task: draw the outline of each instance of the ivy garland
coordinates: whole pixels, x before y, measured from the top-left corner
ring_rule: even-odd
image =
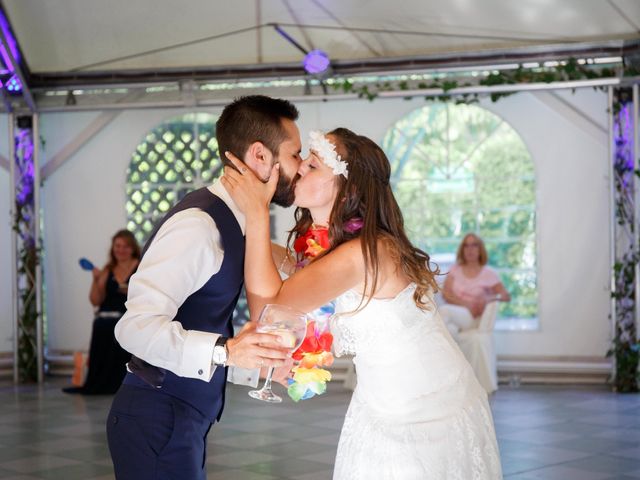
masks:
[[[613,78],[617,76],[615,70],[610,68],[595,69],[579,63],[575,58],[571,58],[555,67],[537,68],[524,68],[521,64],[517,69],[492,72],[478,81],[478,85],[487,86],[545,83],[579,80]],[[461,82],[455,79],[449,79],[435,80],[431,82],[420,82],[415,85],[406,80],[395,82],[386,81],[363,85],[357,85],[347,79],[342,80],[335,80],[332,84],[333,88],[344,93],[356,93],[358,97],[373,101],[381,92],[438,89],[443,90],[444,95],[437,95],[425,94],[425,100],[454,101],[458,104],[478,103],[480,97],[479,93],[446,94],[457,88],[475,86],[469,82]],[[488,94],[493,102],[518,92],[493,92]],[[623,72],[624,76],[639,75],[640,71],[634,68],[625,68]],[[409,99],[416,95],[412,94],[405,97]]]

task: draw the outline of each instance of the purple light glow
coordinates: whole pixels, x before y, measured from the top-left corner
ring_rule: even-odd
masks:
[[[32,132],[28,129],[19,129],[16,134],[15,141],[16,154],[15,158],[16,164],[16,172],[18,176],[16,180],[16,203],[21,207],[33,204],[34,174],[34,163],[33,153],[34,147],[32,139]]]
[[[14,67],[9,57],[4,45],[0,43],[0,55],[2,59],[2,61],[8,72],[12,72],[14,71]]]
[[[0,28],[2,29],[5,39],[7,40],[8,46],[13,58],[18,62],[20,61],[20,57],[18,49],[16,40],[12,32],[7,19],[1,10],[0,13]]]
[[[614,165],[616,171],[620,177],[622,184],[626,187],[632,179],[630,176],[633,172],[634,168],[633,141],[633,124],[630,114],[630,104],[626,103],[621,105],[620,109],[616,117],[614,117],[614,142],[615,146]]]
[[[313,74],[319,74],[325,72],[329,68],[330,64],[330,60],[328,56],[324,51],[320,50],[313,50],[307,54],[304,58],[303,63],[304,68],[308,73]]]

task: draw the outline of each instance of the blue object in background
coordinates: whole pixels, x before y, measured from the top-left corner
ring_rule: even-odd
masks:
[[[91,271],[95,268],[93,263],[86,258],[82,257],[79,261],[80,265],[83,270]]]

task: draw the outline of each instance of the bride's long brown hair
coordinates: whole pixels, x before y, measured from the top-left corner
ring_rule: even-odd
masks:
[[[431,270],[429,254],[411,244],[404,230],[404,220],[389,183],[391,170],[389,162],[385,154],[377,144],[368,138],[357,134],[345,128],[337,128],[327,134],[336,145],[336,149],[348,166],[348,180],[341,175],[337,175],[338,191],[330,216],[329,225],[330,247],[325,253],[345,242],[360,236],[365,266],[365,278],[364,293],[371,299],[377,287],[379,270],[378,253],[378,241],[383,240],[403,273],[415,284],[414,301],[419,308],[427,310],[431,304],[426,295],[430,292],[436,292],[438,288],[434,278],[439,272],[438,268]],[[295,214],[296,224],[289,234],[288,243],[292,247],[292,240],[305,234],[313,222],[309,209],[297,208]],[[345,224],[353,218],[361,218],[363,222],[362,229],[353,233]]]

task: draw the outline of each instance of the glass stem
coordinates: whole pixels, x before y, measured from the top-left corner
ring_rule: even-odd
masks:
[[[262,390],[271,390],[271,382],[274,369],[273,367],[270,367],[267,373],[264,386],[263,386]]]

